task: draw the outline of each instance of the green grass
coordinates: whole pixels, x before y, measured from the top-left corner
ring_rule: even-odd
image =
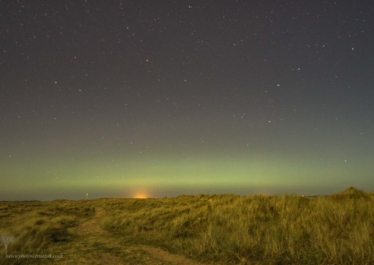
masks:
[[[136,260],[140,262],[142,252],[134,248],[132,252],[127,247],[145,244],[156,246],[175,254],[180,254],[202,262],[213,264],[374,264],[374,194],[350,188],[342,192],[328,196],[308,197],[293,195],[270,196],[260,195],[245,196],[229,195],[187,195],[174,198],[146,199],[106,199],[71,201],[63,200],[47,202],[0,202],[0,233],[11,232],[18,240],[8,246],[8,254],[21,253],[50,253],[74,256],[77,263],[84,263],[84,256],[90,255],[99,250],[125,258],[136,252]],[[96,206],[104,207],[108,215],[101,220],[101,227],[109,232],[107,240],[113,239],[122,242],[123,249],[116,244],[111,245],[105,241],[88,242],[70,230],[92,217]],[[7,260],[8,264],[40,264],[38,260],[23,259],[19,261]],[[59,261],[46,260],[46,262],[59,264]],[[0,256],[5,249],[0,245]]]

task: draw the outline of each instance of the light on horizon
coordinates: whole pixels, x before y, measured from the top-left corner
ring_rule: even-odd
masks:
[[[133,198],[141,199],[145,199],[149,197],[147,193],[145,192],[138,192],[134,194]]]

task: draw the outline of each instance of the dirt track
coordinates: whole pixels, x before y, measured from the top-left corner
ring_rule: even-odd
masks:
[[[101,207],[95,207],[95,214],[92,218],[71,230],[71,232],[78,235],[76,244],[83,248],[88,252],[91,252],[92,255],[86,256],[86,261],[92,264],[104,264],[123,265],[132,264],[167,265],[175,264],[182,265],[203,265],[180,255],[171,254],[161,249],[146,245],[136,245],[125,243],[126,239],[112,235],[108,231],[104,230],[100,227],[100,223],[106,215],[105,209]],[[73,264],[66,260],[65,260],[64,264]],[[95,247],[90,251],[89,246]]]

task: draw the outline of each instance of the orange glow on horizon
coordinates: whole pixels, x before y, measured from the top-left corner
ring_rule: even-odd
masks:
[[[144,199],[148,198],[147,194],[144,192],[138,192],[132,197],[135,198],[140,199]]]

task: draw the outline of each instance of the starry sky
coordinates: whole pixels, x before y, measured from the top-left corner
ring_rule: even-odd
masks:
[[[324,1],[180,0],[176,1],[126,0],[101,0],[51,1],[1,0],[0,8],[0,200],[57,199],[76,199],[105,197],[160,197],[202,193],[269,194],[290,193],[315,195],[335,192],[351,186],[366,190],[374,190],[374,5],[373,1]]]

